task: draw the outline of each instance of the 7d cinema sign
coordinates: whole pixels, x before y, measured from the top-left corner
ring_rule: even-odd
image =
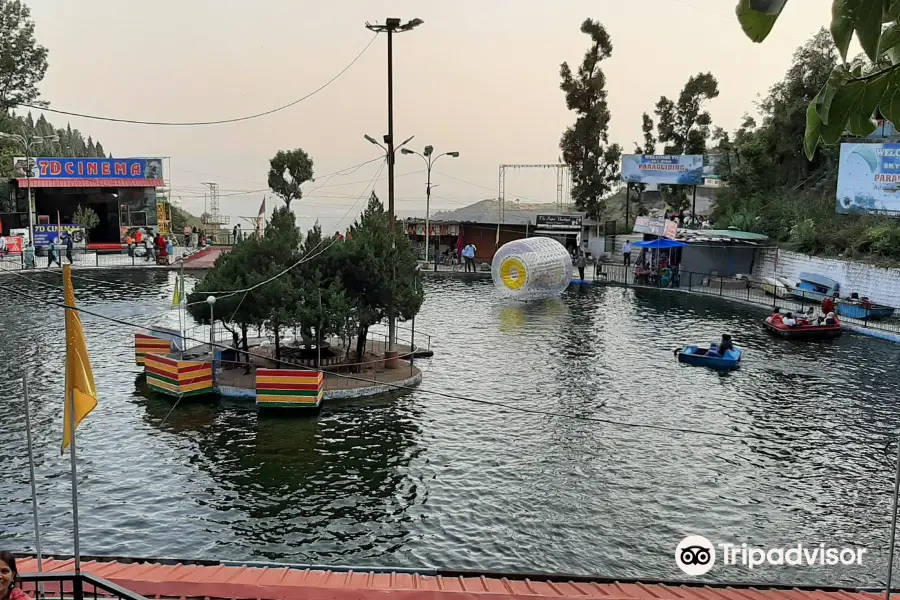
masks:
[[[127,159],[80,158],[49,158],[41,157],[29,159],[30,173],[26,173],[26,158],[14,158],[16,178],[62,179],[157,179],[162,177],[162,167],[160,159],[135,158]]]

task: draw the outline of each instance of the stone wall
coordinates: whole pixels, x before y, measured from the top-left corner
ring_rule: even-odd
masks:
[[[873,302],[900,307],[900,269],[888,269],[876,267],[857,262],[814,257],[798,253],[781,250],[768,249],[760,251],[753,272],[753,279],[759,280],[764,277],[782,276],[796,281],[800,272],[816,273],[840,282],[841,297],[849,297],[852,292],[869,297]]]

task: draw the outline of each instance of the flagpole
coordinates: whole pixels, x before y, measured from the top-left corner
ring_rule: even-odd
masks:
[[[40,538],[39,515],[39,507],[36,488],[36,483],[33,450],[33,443],[31,430],[30,407],[28,389],[27,374],[23,374],[23,392],[25,408],[26,432],[32,497],[35,540],[35,546],[37,558],[37,567],[38,573],[42,573],[42,552]],[[39,581],[38,588],[38,593],[41,598],[43,595],[43,584]]]
[[[71,467],[72,489],[72,502],[74,533],[74,562],[76,575],[80,574],[80,566],[79,522],[77,492],[76,439],[75,431],[76,425],[75,396],[74,389],[69,394],[70,410],[70,424],[71,430],[70,451]]]

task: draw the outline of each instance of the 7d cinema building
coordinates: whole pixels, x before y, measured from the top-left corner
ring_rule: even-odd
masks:
[[[140,229],[153,233],[158,232],[157,189],[164,186],[162,158],[60,158],[38,157],[34,158],[15,158],[12,198],[5,208],[12,211],[0,214],[3,231],[28,230],[29,223],[33,224],[32,238],[37,246],[47,246],[57,235],[58,229],[72,233],[75,242],[81,245],[88,238],[92,248],[120,248],[126,236]],[[78,205],[92,208],[99,217],[99,224],[89,231],[73,222]],[[29,218],[29,197],[32,212]]]

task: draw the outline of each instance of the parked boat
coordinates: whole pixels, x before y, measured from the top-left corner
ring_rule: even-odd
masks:
[[[867,297],[858,298],[857,294],[853,294],[851,298],[847,300],[841,300],[837,305],[836,312],[842,316],[862,320],[875,320],[889,318],[894,314],[895,308],[885,305],[875,303],[870,301]]]
[[[736,347],[727,351],[724,356],[717,353],[708,355],[709,349],[695,345],[689,345],[675,350],[678,361],[687,364],[699,366],[705,366],[720,369],[734,369],[738,367],[742,356],[742,349]]]
[[[827,277],[813,273],[800,273],[798,277],[799,281],[795,286],[792,294],[797,298],[813,301],[817,303],[821,303],[825,297],[835,297],[839,295],[840,291],[840,284],[836,281]]]
[[[779,279],[771,277],[764,277],[762,283],[756,285],[766,293],[774,296],[778,298],[784,298],[792,294],[793,284],[788,285],[783,281]]]
[[[779,311],[765,319],[764,326],[767,330],[774,334],[787,339],[829,339],[839,337],[842,332],[839,320],[835,317],[835,325],[811,325],[801,316],[798,320],[798,324],[794,326],[788,326],[783,323],[783,318],[786,316]]]

